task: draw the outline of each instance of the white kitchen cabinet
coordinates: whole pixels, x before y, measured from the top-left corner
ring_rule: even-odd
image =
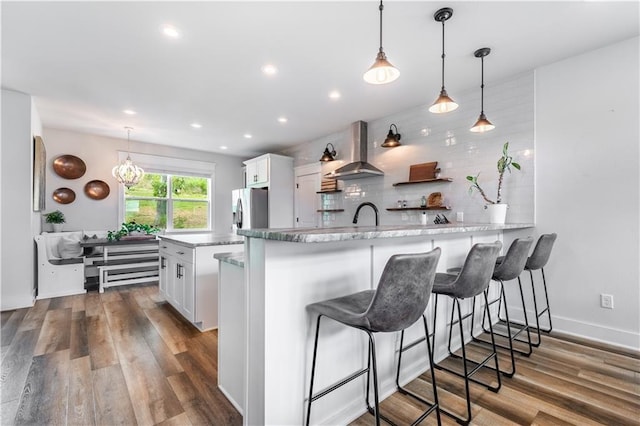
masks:
[[[269,228],[289,228],[293,227],[294,215],[294,181],[293,158],[274,154],[267,154],[245,161],[246,169],[246,188],[267,188],[269,192]]]
[[[270,157],[269,154],[256,158],[245,162],[246,168],[246,177],[247,187],[257,187],[261,188],[267,186],[269,181],[270,161]]]
[[[202,331],[218,328],[218,263],[213,257],[214,253],[243,251],[242,239],[236,236],[225,238],[217,237],[212,244],[209,238],[199,239],[196,235],[188,236],[162,236],[160,244],[160,257],[161,261],[159,290],[161,295],[185,318]]]

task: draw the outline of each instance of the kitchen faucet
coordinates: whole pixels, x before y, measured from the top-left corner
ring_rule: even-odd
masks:
[[[379,213],[378,209],[373,203],[369,202],[363,202],[357,207],[353,220],[353,224],[357,224],[360,209],[365,206],[369,206],[374,210],[375,214],[375,226],[379,226]]]

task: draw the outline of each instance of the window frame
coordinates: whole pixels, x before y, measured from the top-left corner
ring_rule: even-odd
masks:
[[[133,199],[149,199],[156,200],[160,199],[167,200],[167,223],[166,234],[177,234],[211,232],[215,232],[214,226],[215,222],[215,195],[212,191],[215,187],[215,163],[161,156],[122,151],[118,151],[119,161],[125,160],[128,154],[135,163],[144,169],[145,173],[164,174],[173,176],[200,177],[208,179],[208,199],[207,228],[189,229],[173,229],[173,205],[174,198],[169,198],[170,181],[168,185],[166,198],[150,197],[137,197]],[[118,223],[123,223],[126,219],[126,208],[125,189],[123,185],[119,184],[118,219]],[[184,201],[205,201],[187,199]]]

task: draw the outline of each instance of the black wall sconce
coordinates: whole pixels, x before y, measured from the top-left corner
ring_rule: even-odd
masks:
[[[324,162],[334,161],[335,160],[336,152],[334,147],[331,143],[327,143],[326,147],[322,156],[319,161]],[[331,147],[331,151],[330,152],[329,147]]]
[[[391,124],[388,134],[385,140],[381,145],[382,147],[389,148],[396,147],[401,145],[400,143],[401,135],[398,131],[397,127],[395,124]],[[393,128],[395,128],[395,132],[394,134]]]

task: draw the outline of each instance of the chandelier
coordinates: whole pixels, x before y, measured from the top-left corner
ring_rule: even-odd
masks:
[[[140,182],[144,175],[144,170],[138,166],[134,164],[130,157],[130,135],[131,127],[124,127],[127,131],[127,139],[128,143],[127,154],[127,158],[112,169],[112,174],[118,181],[118,182],[123,184],[128,188],[134,186]]]

